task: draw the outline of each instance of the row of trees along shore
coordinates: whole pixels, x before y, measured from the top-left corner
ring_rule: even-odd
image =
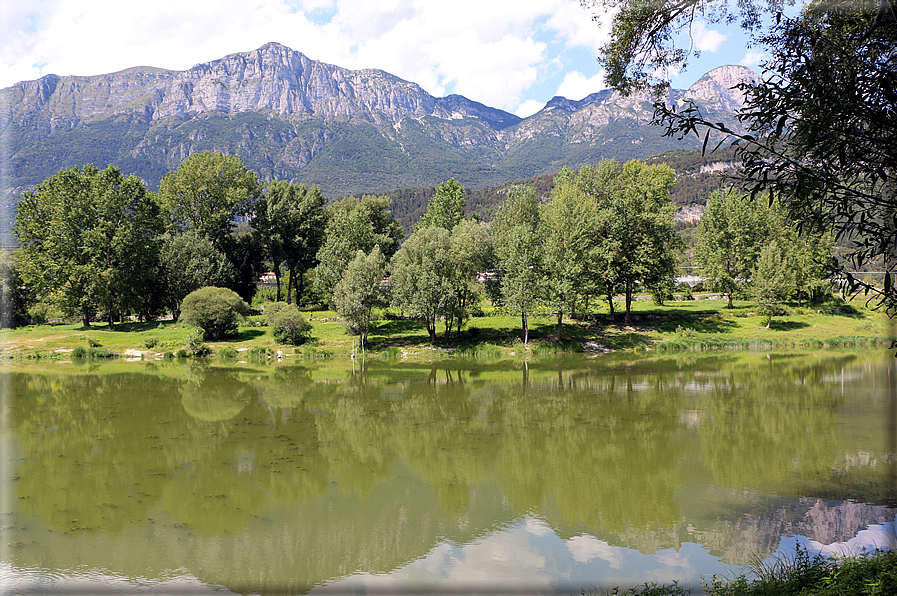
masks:
[[[459,335],[484,293],[520,318],[523,341],[528,341],[528,319],[537,307],[546,307],[558,317],[556,339],[560,339],[563,319],[604,299],[614,315],[614,297],[623,295],[627,325],[635,290],[649,291],[659,303],[670,297],[675,282],[677,255],[684,245],[672,229],[675,207],[668,196],[675,177],[670,166],[608,160],[575,171],[565,168],[557,176],[550,197],[540,198],[533,187],[513,186],[490,224],[465,216],[464,189],[454,178],[439,185],[424,215],[407,239],[390,212],[388,197],[348,197],[328,205],[317,187],[276,180],[266,184],[236,157],[206,152],[191,156],[164,177],[157,193],[149,192],[141,181],[111,166],[101,171],[92,165],[62,170],[41,183],[20,202],[14,228],[21,246],[11,274],[22,278],[6,288],[26,287],[35,299],[56,304],[66,316],[79,317],[84,326],[103,319],[111,326],[130,314],[147,321],[168,312],[178,319],[183,298],[200,287],[227,287],[251,303],[260,274],[269,266],[276,276],[276,301],[300,302],[310,289],[344,318],[348,328],[365,342],[375,308],[389,305],[423,322],[432,342],[437,339],[436,321],[444,320],[444,336]],[[731,297],[751,278],[759,307],[772,316],[785,296],[816,291],[831,257],[831,238],[798,234],[777,206],[731,190],[713,194],[700,226],[696,255],[715,288]],[[489,284],[476,283],[482,272],[494,273]],[[314,272],[312,288],[305,287],[309,272]]]

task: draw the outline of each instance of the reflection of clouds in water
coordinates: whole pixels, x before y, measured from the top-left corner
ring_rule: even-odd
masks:
[[[810,555],[820,554],[825,555],[848,556],[872,552],[879,549],[888,550],[897,548],[897,525],[893,522],[885,522],[881,524],[869,525],[866,529],[859,531],[856,536],[846,541],[827,544],[823,544],[803,536],[791,536],[783,538],[774,556],[792,556],[798,543],[807,549]]]
[[[182,569],[169,572],[168,577],[158,579],[137,577],[129,577],[100,570],[87,569],[63,572],[54,572],[39,568],[20,568],[0,561],[0,593],[6,594],[19,593],[126,594],[178,594],[202,596],[236,594],[222,586],[208,585]]]
[[[623,556],[621,548],[609,545],[606,541],[600,540],[588,535],[581,535],[572,538],[566,541],[568,550],[576,563],[587,563],[596,559],[601,559],[608,562],[613,569],[621,569],[623,566]]]
[[[555,532],[546,522],[539,518],[535,517],[526,517],[520,527],[525,531],[535,536],[544,537],[553,535]]]
[[[462,546],[447,541],[437,545],[424,557],[388,574],[359,574],[327,586],[312,590],[312,593],[334,591],[341,593],[356,591],[389,594],[391,587],[406,593],[411,585],[424,591],[434,588],[463,592],[480,589],[486,586],[490,593],[519,593],[523,586],[530,593],[553,593],[550,576],[546,571],[546,558],[530,541],[531,533],[525,530],[526,522],[519,527],[503,530]]]

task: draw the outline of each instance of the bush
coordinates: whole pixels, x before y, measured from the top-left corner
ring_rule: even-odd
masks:
[[[225,347],[221,349],[218,353],[219,358],[224,359],[232,359],[236,358],[239,354],[237,350],[229,346],[225,346]]]
[[[216,340],[226,335],[236,331],[238,323],[247,314],[249,307],[236,293],[229,289],[213,287],[205,287],[188,294],[184,299],[181,306],[181,322],[202,328],[204,340]]]
[[[273,355],[273,351],[269,347],[265,346],[260,346],[256,345],[250,347],[247,351],[247,357],[251,360],[265,360],[269,358]]]
[[[303,344],[310,337],[312,326],[299,312],[298,308],[294,305],[287,305],[266,316],[268,326],[272,328],[272,335],[277,343],[297,346]]]
[[[159,343],[159,338],[151,336],[144,337],[144,344],[146,348],[151,349],[155,348]]]

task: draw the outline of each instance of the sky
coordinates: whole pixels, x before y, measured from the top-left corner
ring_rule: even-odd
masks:
[[[526,118],[557,94],[576,101],[607,86],[595,56],[607,37],[608,24],[593,21],[591,12],[575,0],[203,0],[153,0],[139,3],[116,0],[1,0],[0,5],[0,89],[47,75],[98,75],[140,65],[182,70],[235,53],[253,50],[268,42],[279,42],[314,59],[351,69],[377,68],[418,84],[436,98],[455,93]],[[683,72],[670,73],[673,88],[686,88],[714,67],[740,63],[756,70],[763,56],[747,47],[739,29],[698,22],[692,25],[691,40],[702,55]]]

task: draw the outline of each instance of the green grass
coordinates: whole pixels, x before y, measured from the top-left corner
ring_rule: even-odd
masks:
[[[752,577],[742,575],[724,580],[715,576],[704,583],[703,592],[712,596],[889,596],[897,593],[897,551],[876,551],[865,556],[834,557],[810,556],[806,550],[799,547],[794,556],[754,566]],[[675,583],[667,585],[649,583],[631,588],[615,588],[594,593],[583,590],[582,594],[591,594],[629,596],[685,596],[693,592]]]
[[[590,351],[659,352],[730,350],[834,349],[885,346],[894,333],[895,323],[882,314],[868,309],[860,301],[848,305],[837,301],[813,307],[791,308],[789,315],[774,318],[771,329],[765,329],[766,319],[753,313],[752,303],[738,300],[730,310],[724,300],[669,301],[664,307],[648,301],[634,301],[630,325],[625,325],[621,311],[611,318],[606,304],[563,321],[561,341],[555,343],[556,317],[543,308],[530,317],[529,344],[521,343],[520,317],[484,304],[484,316],[469,319],[460,337],[445,338],[441,322],[437,326],[437,340],[433,345],[420,321],[399,318],[389,310],[377,313],[379,319],[372,324],[364,356],[387,358],[505,357]],[[153,360],[189,347],[190,327],[169,321],[117,323],[113,328],[97,323],[87,329],[76,323],[34,325],[0,332],[0,354],[8,358],[70,359],[74,348],[102,348],[116,355]],[[284,358],[348,358],[354,347],[359,354],[358,337],[349,335],[336,312],[321,309],[301,310],[313,325],[310,341],[295,348],[277,345],[261,317],[249,317],[232,336],[207,344],[213,356],[220,355],[227,359],[244,360],[252,349],[255,358],[273,358],[279,350]]]

